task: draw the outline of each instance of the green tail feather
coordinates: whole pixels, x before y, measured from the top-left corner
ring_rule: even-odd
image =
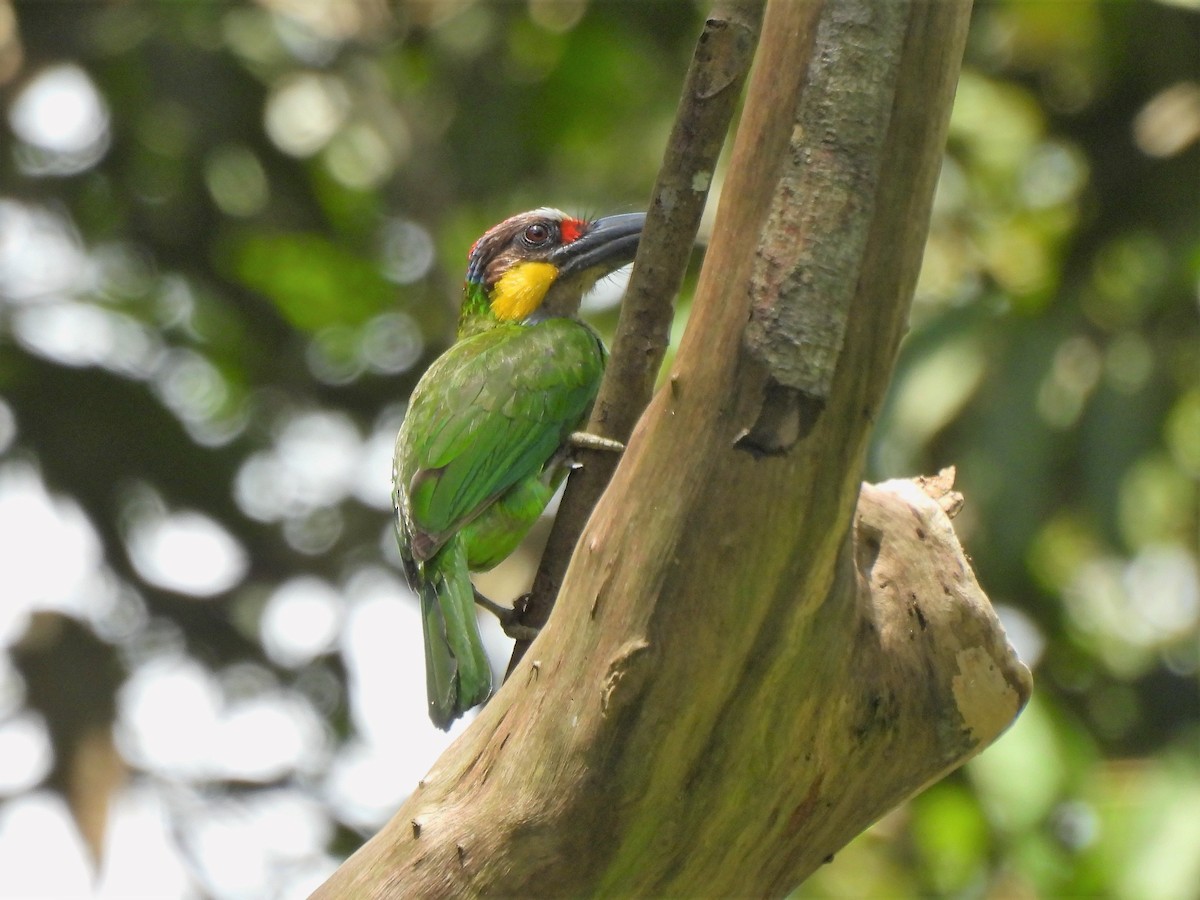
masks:
[[[456,536],[425,564],[419,592],[421,603],[427,677],[427,690],[430,718],[439,728],[446,729],[466,710],[486,700],[492,689],[491,668],[478,631],[473,588],[469,577],[464,542]]]

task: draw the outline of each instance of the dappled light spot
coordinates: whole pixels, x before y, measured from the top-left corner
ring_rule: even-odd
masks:
[[[234,493],[239,506],[249,515],[263,521],[277,521],[288,518],[305,516],[313,510],[334,505],[345,499],[356,482],[362,442],[359,432],[351,419],[343,413],[312,411],[290,415],[281,422],[272,450],[251,455],[241,466],[235,480]]]
[[[360,333],[358,329],[345,325],[334,325],[320,330],[309,342],[305,356],[310,372],[323,383],[334,385],[344,385],[353,382],[363,374],[367,365],[360,352]]]
[[[1121,394],[1132,395],[1145,388],[1155,368],[1155,361],[1153,349],[1143,335],[1135,331],[1127,331],[1114,336],[1106,348],[1104,361],[1106,383]],[[1200,422],[1193,433],[1200,436]]]
[[[389,280],[399,284],[409,284],[425,277],[431,269],[435,256],[432,237],[425,228],[413,220],[394,218],[385,223],[380,232],[380,260],[384,274]]]
[[[362,355],[371,370],[380,374],[393,375],[408,371],[418,362],[424,351],[424,340],[418,323],[410,315],[401,312],[385,313],[370,320],[366,325],[362,341]]]
[[[1200,582],[1194,557],[1183,547],[1176,545],[1158,545],[1145,548],[1128,565],[1125,575],[1125,583],[1130,599],[1130,605],[1139,620],[1145,623],[1145,632],[1150,641],[1161,643],[1184,638],[1195,628],[1200,611]]]
[[[406,371],[418,362],[424,350],[424,340],[418,323],[410,315],[400,312],[390,312],[374,317],[361,326],[335,325],[322,329],[309,342],[305,356],[309,369],[315,377],[326,384],[341,385],[352,383],[368,371],[391,376]]]
[[[99,298],[116,303],[138,300],[148,296],[157,285],[155,261],[143,246],[129,241],[108,241],[93,246],[89,254],[90,271]]]
[[[257,156],[249,149],[241,145],[226,145],[212,150],[205,162],[205,183],[214,202],[225,214],[241,218],[253,216],[264,209],[269,199],[268,183],[265,171]]]
[[[1194,478],[1200,478],[1200,387],[1196,387],[1178,398],[1167,417],[1165,433],[1167,446],[1173,458],[1182,471]],[[2,437],[4,430],[2,405],[0,405],[0,448],[4,442]]]
[[[16,418],[11,407],[0,397],[0,455],[4,454],[12,445],[18,432]]]
[[[70,819],[65,799],[48,791],[37,791],[8,801],[0,807],[0,896],[29,896],[34,885],[39,897],[84,897],[90,894],[93,877],[82,838]]]
[[[1143,153],[1153,157],[1170,157],[1181,153],[1200,140],[1200,84],[1194,81],[1180,81],[1158,92],[1142,108],[1133,121],[1133,133],[1136,144]]]
[[[240,433],[246,423],[248,412],[244,403],[235,403],[228,383],[219,369],[205,355],[190,349],[178,348],[163,354],[155,368],[153,382],[156,392],[166,407],[180,420],[194,440],[203,445],[219,445],[227,442]]]
[[[399,157],[407,156],[410,145],[406,127],[392,128],[393,133],[385,137],[372,123],[358,121],[340,129],[330,140],[324,151],[324,159],[333,177],[350,189],[369,190],[379,186],[395,169]]]
[[[131,560],[139,575],[149,583],[170,590],[199,597],[207,597],[222,593],[237,585],[245,576],[249,562],[244,548],[224,526],[205,514],[190,510],[169,513],[160,503],[143,499],[139,491],[139,498],[127,505],[128,526],[126,540]]]
[[[61,295],[85,287],[88,261],[77,232],[69,221],[48,209],[0,198],[0,303],[30,303],[53,299],[60,299]]]
[[[95,85],[82,68],[72,63],[47,67],[24,87],[10,106],[8,116],[11,127],[23,143],[14,148],[18,166],[28,175],[70,175],[86,170],[99,161],[108,148],[110,140],[108,111]]]
[[[1169,269],[1168,249],[1160,236],[1145,230],[1127,231],[1102,246],[1093,257],[1089,283],[1084,286],[1080,298],[1083,311],[1094,324],[1106,330],[1114,331],[1138,325],[1152,312],[1160,297],[1160,291]]]
[[[1035,670],[1042,656],[1046,643],[1045,636],[1037,624],[1029,615],[1019,608],[1008,604],[996,603],[994,609],[1002,624],[1009,641],[1021,661],[1031,670]]]
[[[392,509],[392,491],[391,478],[395,441],[403,415],[403,407],[398,404],[385,408],[380,414],[363,446],[361,459],[352,489],[355,499],[372,508],[390,513]],[[390,543],[395,547],[394,537],[390,537]]]
[[[325,553],[332,549],[343,533],[344,519],[339,507],[327,506],[309,510],[302,514],[287,517],[283,523],[283,535],[289,546],[301,553],[313,556]]]
[[[446,746],[474,716],[470,713],[447,733],[412,725],[425,717],[424,666],[419,610],[414,596],[396,574],[379,567],[365,567],[347,581],[348,614],[341,638],[341,650],[349,675],[351,713],[357,736],[341,746],[331,763],[323,791],[339,819],[355,827],[372,828],[386,820]],[[417,685],[417,690],[396,690],[396,685]]]
[[[300,667],[332,649],[340,632],[343,616],[342,596],[328,582],[312,576],[302,576],[285,581],[271,595],[262,612],[259,625],[264,648],[271,659],[280,664],[291,667]]]
[[[321,721],[309,704],[295,694],[275,691],[230,703],[218,723],[210,750],[220,777],[264,782],[278,780],[298,771],[310,773],[323,768],[328,741]]]
[[[1078,147],[1057,141],[1043,141],[1031,149],[1028,159],[1024,163],[1019,172],[1021,200],[1032,209],[1046,209],[1074,201],[1086,185],[1089,173],[1087,163]]]
[[[239,467],[234,483],[234,497],[241,511],[251,518],[261,521],[277,521],[285,515],[289,506],[288,487],[282,468],[272,453],[260,452],[248,456]]]
[[[1124,471],[1117,487],[1116,525],[1128,546],[1137,549],[1160,544],[1190,544],[1194,537],[1196,508],[1195,479],[1165,453],[1156,452],[1143,455]]]
[[[963,338],[958,340],[948,340],[899,372],[892,390],[892,421],[885,435],[878,440],[877,452],[879,464],[885,471],[910,471],[919,466],[918,459],[922,448],[961,411],[978,389],[986,373],[984,349],[975,339]]]
[[[204,777],[213,763],[209,758],[212,731],[219,714],[221,700],[217,683],[210,673],[197,662],[183,657],[163,656],[148,661],[136,667],[120,690],[118,697],[119,718],[117,736],[121,753],[133,763],[168,777]]]
[[[1144,669],[1157,655],[1159,649],[1186,638],[1196,628],[1200,612],[1200,579],[1194,559],[1180,546],[1158,545],[1148,547],[1128,562],[1112,557],[1101,557],[1081,565],[1072,584],[1063,594],[1072,623],[1083,633],[1094,639],[1101,657],[1115,674],[1126,675]]]
[[[327,144],[344,122],[349,102],[345,88],[338,79],[329,76],[305,72],[301,72],[281,78],[272,88],[265,111],[265,127],[268,135],[278,148],[291,156],[308,157],[317,152]]]
[[[265,683],[255,691],[231,691],[211,672],[192,659],[180,656],[159,656],[137,667],[120,691],[118,740],[122,753],[135,764],[166,777],[272,782],[297,772],[312,772],[324,765],[329,740],[315,711],[300,695]]]
[[[96,612],[106,591],[97,590],[103,562],[101,543],[93,526],[76,501],[49,493],[36,469],[25,463],[12,462],[0,467],[0,568],[3,590],[0,606],[0,644],[12,643],[23,633],[28,615],[36,610],[54,610],[83,617]]]
[[[1043,421],[1052,428],[1065,429],[1075,424],[1082,412],[1086,402],[1098,383],[1102,372],[1102,356],[1093,342],[1085,336],[1072,336],[1062,342],[1055,353],[1050,371],[1040,385],[1037,400],[1037,409]]]
[[[279,788],[240,798],[203,803],[197,798],[183,828],[184,842],[203,882],[212,896],[223,897],[271,896],[278,885],[278,870],[283,867],[319,858],[332,833],[331,824],[318,803],[295,788]],[[307,892],[293,890],[276,896],[305,896]]]
[[[16,311],[12,318],[12,330],[18,341],[31,352],[63,365],[75,367],[97,366],[131,377],[144,378],[151,370],[161,351],[161,338],[133,317],[88,303],[64,300],[58,302],[38,304]]]
[[[54,760],[53,750],[42,716],[32,712],[25,712],[0,721],[0,758],[4,763],[0,768],[0,796],[10,796],[35,787],[49,772]]]
[[[353,827],[366,830],[377,828],[388,820],[413,788],[412,769],[406,774],[399,774],[386,748],[352,739],[340,747],[326,776],[324,790],[332,809],[340,820]],[[428,762],[432,761],[438,756],[436,752],[429,754]]]

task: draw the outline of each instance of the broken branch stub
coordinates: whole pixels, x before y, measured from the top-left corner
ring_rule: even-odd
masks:
[[[862,487],[854,526],[860,582],[877,636],[869,641],[885,648],[902,684],[904,671],[912,675],[911,687],[923,698],[909,706],[908,716],[938,723],[935,729],[921,728],[931,741],[931,779],[969,759],[1010,725],[1030,697],[1033,682],[1028,668],[1019,660],[987,598],[976,580],[949,518],[963,503],[962,495],[952,491],[953,468],[931,478],[899,479]],[[878,547],[873,559],[860,551],[864,545]]]

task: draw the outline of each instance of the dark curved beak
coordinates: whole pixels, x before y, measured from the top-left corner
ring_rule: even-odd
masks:
[[[636,253],[645,220],[645,213],[631,213],[604,217],[594,221],[583,235],[555,250],[550,257],[550,261],[559,268],[558,278],[562,279],[590,270],[600,270],[598,275],[603,276],[632,261]]]

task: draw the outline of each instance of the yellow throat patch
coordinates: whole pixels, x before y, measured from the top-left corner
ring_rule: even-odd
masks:
[[[544,262],[526,262],[514,266],[504,273],[494,286],[491,304],[492,312],[500,321],[520,321],[532,314],[542,303],[548,290],[557,278],[558,270],[554,265]]]

